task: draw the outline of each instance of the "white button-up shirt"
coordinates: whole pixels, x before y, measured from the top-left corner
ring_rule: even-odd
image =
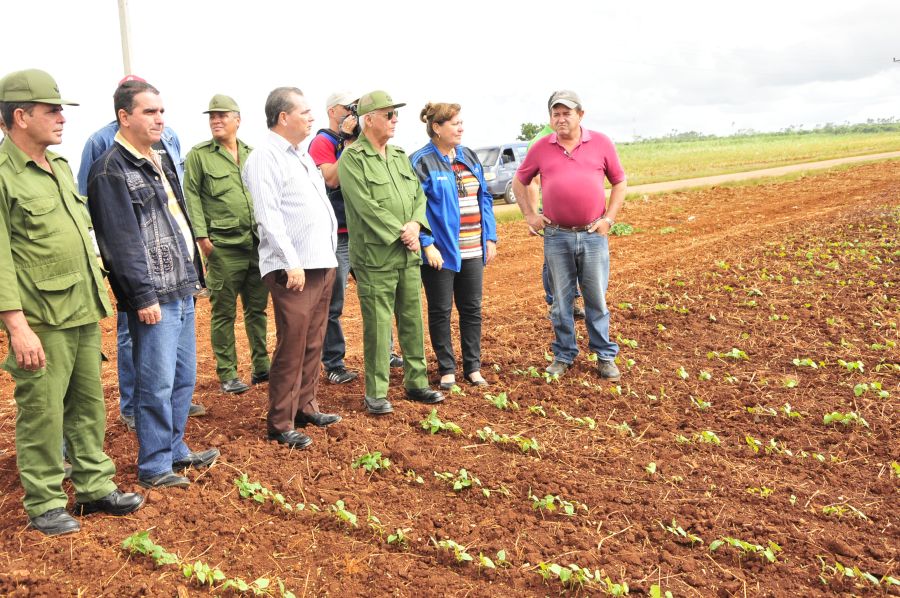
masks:
[[[262,277],[274,270],[331,268],[336,267],[337,221],[325,189],[324,179],[310,156],[277,133],[269,131],[265,141],[248,156],[241,176],[252,197],[260,242],[259,247],[259,267]]]

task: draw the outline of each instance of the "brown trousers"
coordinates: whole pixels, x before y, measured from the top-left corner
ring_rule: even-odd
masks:
[[[273,301],[276,330],[276,345],[271,363],[269,387],[269,408],[267,424],[269,433],[282,433],[295,429],[294,419],[297,413],[313,414],[319,411],[316,395],[322,351],[330,301],[335,275],[335,269],[305,269],[305,285],[301,292],[289,290],[277,280],[284,271],[273,271],[263,276],[263,282],[269,289]]]

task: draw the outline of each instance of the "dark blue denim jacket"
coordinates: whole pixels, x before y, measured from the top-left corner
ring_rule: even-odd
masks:
[[[136,157],[118,143],[114,144],[91,165],[88,177],[88,203],[101,254],[106,268],[110,271],[109,281],[121,309],[135,311],[159,303],[165,303],[196,294],[203,286],[202,268],[196,251],[193,263],[185,239],[169,212],[167,194],[156,170],[148,160]],[[164,166],[164,172],[187,219],[184,196],[176,174]],[[190,236],[193,241],[194,234],[192,229]]]

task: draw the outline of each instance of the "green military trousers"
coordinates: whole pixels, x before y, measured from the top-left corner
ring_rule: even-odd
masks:
[[[392,347],[392,318],[396,315],[399,343],[404,359],[404,386],[408,389],[428,388],[428,383],[424,353],[424,337],[421,298],[421,276],[419,264],[411,267],[389,270],[370,270],[360,267],[353,267],[363,320],[363,335],[365,374],[365,394],[371,398],[386,398],[389,384],[390,358]]]
[[[35,517],[49,510],[67,506],[67,496],[62,489],[64,474],[61,442],[64,437],[72,470],[71,480],[76,489],[76,501],[85,502],[102,498],[117,488],[111,479],[115,472],[115,465],[103,451],[106,422],[106,412],[100,376],[101,364],[101,338],[99,324],[93,323],[69,329],[37,332],[46,356],[46,367],[35,371],[19,369],[12,349],[3,367],[12,375],[15,384],[17,465],[25,492],[24,507],[29,517]]]
[[[270,362],[266,346],[267,322],[266,313],[269,291],[261,281],[257,250],[225,247],[216,247],[207,259],[206,283],[211,292],[211,345],[216,359],[218,379],[223,382],[237,378],[237,360],[234,330],[238,296],[240,296],[243,309],[245,328],[251,352],[253,374],[261,374],[269,371]]]

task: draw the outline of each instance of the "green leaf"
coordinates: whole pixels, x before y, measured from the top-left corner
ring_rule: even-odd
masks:
[[[726,543],[722,540],[717,539],[717,540],[712,541],[709,546],[709,550],[710,552],[714,552],[724,544]]]

